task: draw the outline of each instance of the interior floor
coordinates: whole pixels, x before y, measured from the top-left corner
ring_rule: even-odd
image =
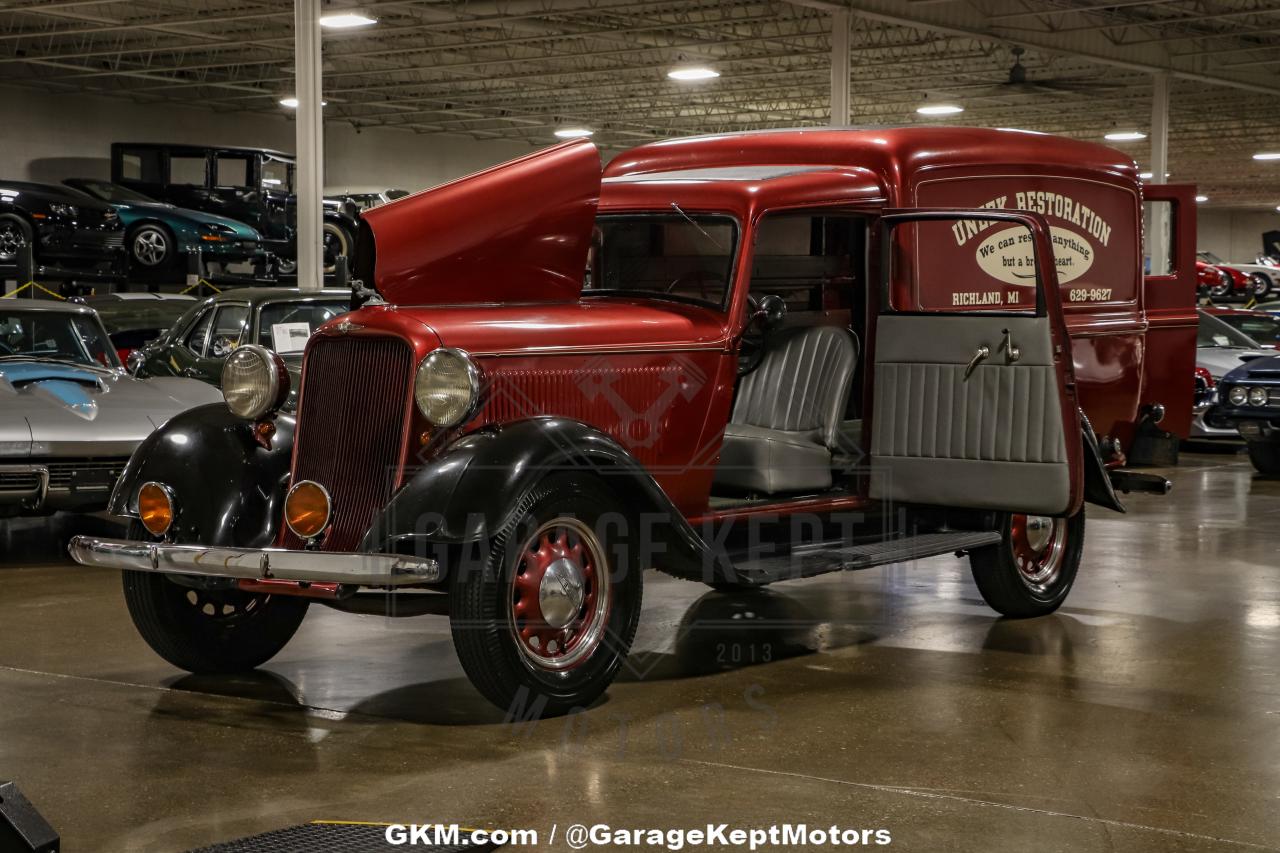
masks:
[[[573,718],[510,725],[463,679],[444,618],[389,620],[312,609],[295,640],[269,665],[249,677],[192,677],[153,656],[128,622],[116,573],[72,567],[60,549],[67,536],[87,526],[75,518],[0,523],[0,625],[0,778],[13,779],[62,834],[65,850],[180,850],[312,820],[434,822],[548,830],[553,822],[643,827],[793,823],[888,828],[896,850],[1210,851],[1275,849],[1280,835],[1280,577],[1275,540],[1253,534],[1280,522],[1280,482],[1259,479],[1243,457],[1185,454],[1168,497],[1129,495],[1130,516],[1091,509],[1084,561],[1073,595],[1056,615],[1029,621],[1000,621],[981,601],[964,562],[950,557],[778,585],[763,592],[727,595],[650,572],[635,652],[602,703]]]

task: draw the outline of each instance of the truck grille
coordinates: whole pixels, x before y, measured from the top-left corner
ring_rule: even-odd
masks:
[[[107,490],[113,488],[128,461],[127,457],[120,458],[90,459],[59,461],[43,461],[36,463],[47,468],[49,472],[49,489],[54,490],[68,490],[72,488]]]
[[[304,365],[304,385],[300,401],[292,483],[310,479],[327,488],[333,501],[333,521],[322,548],[331,551],[355,551],[376,514],[386,505],[397,484],[400,473],[413,355],[408,343],[394,338],[356,336],[314,339]],[[297,549],[304,544],[286,528],[282,544]]]

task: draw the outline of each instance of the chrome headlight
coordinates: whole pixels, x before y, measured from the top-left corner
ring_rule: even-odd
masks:
[[[1267,405],[1268,399],[1268,388],[1251,387],[1248,391],[1248,401],[1250,405],[1257,406],[1263,406]]]
[[[474,415],[479,406],[481,393],[481,375],[478,367],[465,351],[453,348],[441,348],[433,351],[424,358],[417,371],[414,386],[415,402],[423,415],[434,427],[447,428],[463,424]]]
[[[1244,406],[1248,399],[1248,392],[1246,388],[1242,386],[1232,386],[1228,394],[1228,399],[1231,404],[1237,406]]]
[[[258,345],[244,345],[236,348],[224,363],[221,382],[225,401],[232,414],[248,419],[257,419],[276,410],[281,406],[288,395],[290,386],[288,372],[283,360],[279,355]]]
[[[78,214],[78,210],[74,205],[59,203],[51,203],[49,206],[50,211],[56,215],[68,218],[75,218]]]

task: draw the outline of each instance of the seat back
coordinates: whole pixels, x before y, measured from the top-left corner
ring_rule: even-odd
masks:
[[[858,352],[856,338],[848,329],[832,326],[812,326],[778,331],[768,337],[766,351],[758,368],[741,380],[730,422],[790,432],[814,432],[817,439],[830,448],[837,445],[840,424],[845,412]]]

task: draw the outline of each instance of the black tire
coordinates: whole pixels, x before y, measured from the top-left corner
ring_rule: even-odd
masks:
[[[22,245],[33,245],[34,236],[31,226],[21,217],[15,214],[2,214],[0,218],[0,266],[7,267],[17,266],[18,250]]]
[[[1280,441],[1248,441],[1247,446],[1250,459],[1256,470],[1261,474],[1268,477],[1280,477]]]
[[[274,657],[296,633],[307,611],[308,601],[304,598],[247,593],[237,590],[211,590],[193,589],[179,584],[162,575],[149,572],[123,571],[124,598],[132,619],[141,636],[157,654],[172,665],[190,672],[203,674],[243,672],[254,669]],[[148,538],[136,521],[130,531],[130,539]]]
[[[350,231],[344,226],[327,220],[323,225],[323,250],[324,272],[332,272],[336,265],[336,257],[345,255],[349,261],[353,258],[354,238]]]
[[[1255,272],[1250,275],[1250,295],[1254,300],[1261,301],[1270,295],[1272,288],[1272,282],[1269,276],[1260,272]]]
[[[1230,274],[1223,270],[1219,270],[1217,283],[1208,287],[1208,294],[1211,299],[1228,299],[1232,294],[1234,284]]]
[[[1001,522],[1002,540],[999,544],[972,551],[970,555],[971,570],[977,587],[988,605],[1005,617],[1024,618],[1046,615],[1056,610],[1065,599],[1075,580],[1083,551],[1085,527],[1085,513],[1083,508],[1071,518],[1050,519],[1054,526],[1049,541],[1040,552],[1028,552],[1025,532],[1019,533],[1019,518],[1025,531],[1029,519],[1042,518],[1005,514]],[[1050,557],[1057,568],[1050,570]],[[1044,571],[1040,578],[1033,569]]]
[[[522,498],[511,521],[492,540],[481,566],[457,566],[451,579],[450,622],[457,653],[468,678],[484,697],[515,718],[556,716],[592,704],[612,682],[629,651],[637,627],[642,601],[642,572],[635,541],[634,526],[614,494],[591,477],[552,474]],[[530,546],[544,542],[542,531],[575,524],[594,540],[566,527],[565,548],[579,547],[592,558],[577,561],[584,598],[574,605],[572,621],[558,629],[550,625],[539,594],[536,607],[526,584],[536,584],[541,592],[547,565],[540,572],[536,562],[550,560],[542,546],[535,552]],[[555,661],[554,639],[537,646],[537,638],[524,639],[525,630],[535,634],[562,631],[564,647],[558,650],[562,665],[574,654],[583,656],[571,666],[556,670],[536,660],[543,649],[545,661]],[[528,618],[516,614],[522,606]]]
[[[179,255],[176,241],[172,233],[165,227],[154,223],[144,223],[130,230],[126,237],[129,265],[132,274],[141,278],[167,278],[175,272]]]

